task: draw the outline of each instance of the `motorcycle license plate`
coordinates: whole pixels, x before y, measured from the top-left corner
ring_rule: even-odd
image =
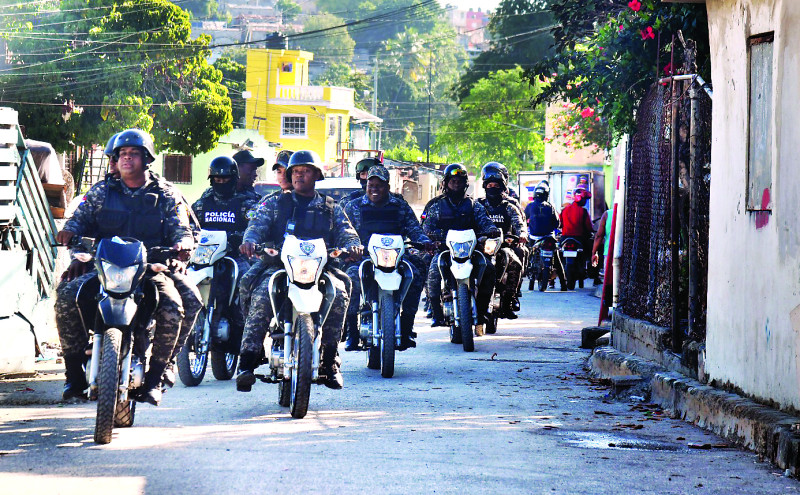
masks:
[[[569,258],[576,257],[577,257],[578,253],[577,251],[565,251],[564,254],[564,256]]]
[[[542,257],[545,258],[552,258],[553,254],[550,252],[542,252]]]

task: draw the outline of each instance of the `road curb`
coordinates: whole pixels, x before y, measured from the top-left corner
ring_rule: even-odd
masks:
[[[601,378],[609,378],[626,375],[640,375],[647,386],[651,401],[661,406],[673,417],[687,421],[709,430],[731,442],[755,452],[782,469],[787,470],[795,477],[800,471],[800,417],[777,410],[736,394],[718,389],[631,355],[622,353],[611,347],[598,347],[591,355],[588,363],[593,374]]]

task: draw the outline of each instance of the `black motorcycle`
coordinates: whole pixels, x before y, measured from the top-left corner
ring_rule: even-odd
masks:
[[[564,262],[564,268],[567,290],[574,290],[576,281],[581,289],[584,287],[584,280],[586,277],[586,260],[584,246],[576,237],[562,237],[560,244],[560,252]]]
[[[566,290],[566,282],[562,273],[561,266],[562,265],[558,248],[558,242],[554,233],[546,236],[529,236],[532,247],[528,271],[529,281],[528,290],[534,290],[534,284],[538,282],[538,287],[539,291],[544,292],[547,288],[553,276],[553,271],[558,276],[562,290]]]
[[[135,403],[130,399],[144,383],[147,361],[146,354],[150,346],[155,325],[153,315],[158,302],[158,293],[153,285],[145,282],[145,271],[163,271],[168,268],[160,263],[148,263],[148,254],[152,261],[165,261],[178,253],[170,248],[145,248],[144,244],[136,239],[115,237],[98,240],[75,236],[69,245],[82,246],[87,252],[75,254],[76,259],[88,263],[93,257],[98,277],[89,278],[79,289],[77,301],[82,322],[90,337],[91,353],[86,366],[90,400],[98,401],[94,437],[95,443],[106,444],[112,440],[113,427],[128,427],[133,425],[135,414]]]

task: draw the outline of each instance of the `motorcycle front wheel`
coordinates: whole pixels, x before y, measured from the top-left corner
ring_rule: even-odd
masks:
[[[382,333],[381,344],[381,375],[385,378],[392,378],[394,371],[395,349],[396,340],[394,310],[394,302],[392,293],[381,294],[379,302],[380,308],[380,320]]]
[[[202,381],[206,371],[208,359],[208,352],[201,353],[197,352],[203,334],[206,323],[206,309],[204,308],[199,311],[193,328],[187,338],[177,357],[178,374],[181,381],[186,387],[193,387],[199,385]]]
[[[292,357],[293,367],[291,379],[290,410],[292,418],[301,419],[306,415],[308,408],[312,379],[314,327],[313,320],[309,314],[299,314],[296,319],[293,331],[294,335],[292,351]]]
[[[217,380],[223,381],[232,379],[235,374],[236,367],[238,362],[238,354],[230,353],[222,351],[217,351],[211,350],[210,353],[211,366],[213,375]]]
[[[472,312],[472,299],[469,288],[466,284],[459,284],[457,291],[457,298],[459,318],[458,325],[458,330],[461,336],[462,345],[465,352],[474,352],[474,346]]]
[[[99,444],[107,444],[111,442],[112,438],[120,375],[120,352],[122,336],[121,331],[115,328],[109,328],[104,333],[97,379],[98,388],[96,422],[94,436],[94,441]]]

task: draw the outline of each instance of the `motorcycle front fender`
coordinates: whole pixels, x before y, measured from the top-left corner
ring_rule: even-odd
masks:
[[[374,278],[380,289],[387,291],[395,291],[399,289],[402,281],[402,276],[398,271],[388,272],[384,272],[380,270],[374,270]]]
[[[454,278],[458,281],[470,280],[469,279],[472,273],[473,267],[472,263],[469,259],[462,263],[452,260],[450,268]]]
[[[106,295],[99,301],[98,306],[102,320],[107,327],[128,327],[132,322],[138,308],[138,305],[130,298],[116,299]]]
[[[213,278],[213,266],[207,266],[202,268],[198,269],[191,267],[187,270],[186,275],[189,280],[196,286],[200,285],[204,280]]]
[[[288,292],[288,296],[293,305],[293,306],[298,313],[307,313],[309,314],[318,312],[322,304],[323,296],[322,292],[315,286],[313,286],[308,289],[303,289],[294,284],[289,284]]]

